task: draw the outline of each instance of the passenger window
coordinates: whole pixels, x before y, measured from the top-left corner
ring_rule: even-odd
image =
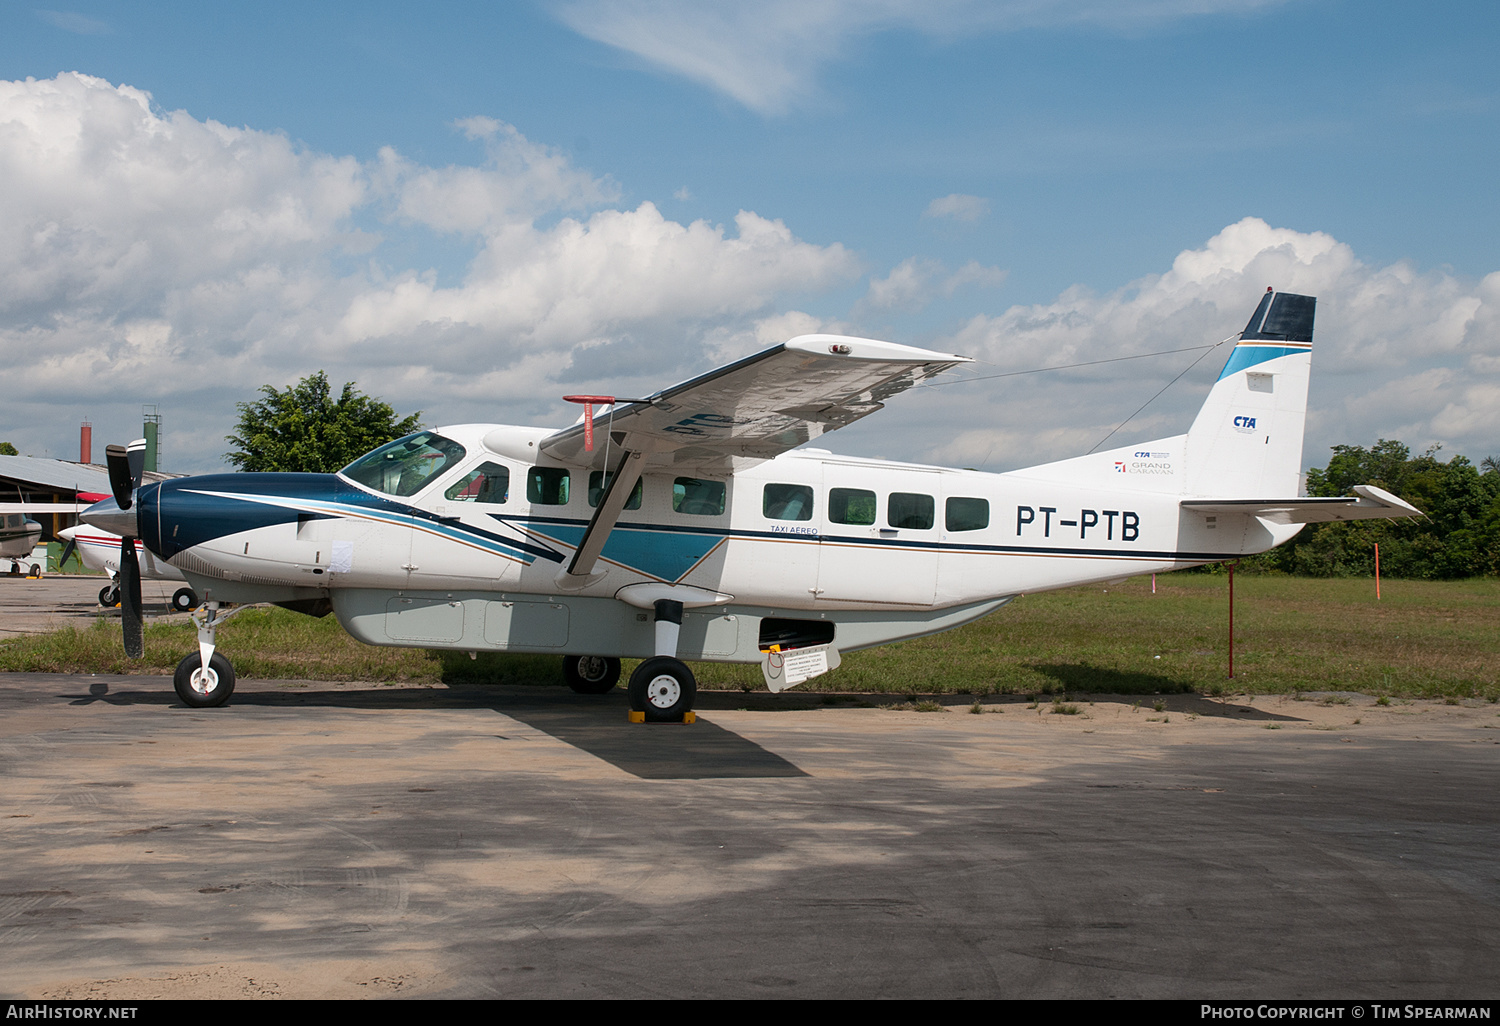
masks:
[[[527,481],[527,498],[530,503],[544,505],[566,505],[569,500],[569,471],[561,468],[534,467],[529,470]]]
[[[673,489],[673,510],[680,513],[696,515],[721,515],[725,510],[726,487],[724,482],[683,477],[675,478]]]
[[[763,494],[763,514],[768,519],[792,521],[806,521],[812,519],[813,509],[813,490],[810,486],[786,484],[766,484]]]
[[[486,462],[446,490],[444,494],[446,499],[454,501],[493,504],[503,504],[508,500],[509,477],[508,468],[492,462]]]
[[[609,472],[607,476],[603,471],[594,471],[590,473],[587,499],[590,507],[597,507],[601,500],[609,480],[613,479],[615,473]],[[630,497],[623,509],[636,510],[641,507],[643,492],[643,479],[638,478]]]
[[[935,499],[931,496],[922,494],[892,492],[888,499],[887,523],[891,528],[931,530],[935,521]]]
[[[847,488],[833,488],[828,492],[829,520],[833,523],[858,526],[869,526],[875,524],[877,505],[876,496],[873,491]]]
[[[946,500],[945,513],[945,527],[948,532],[959,532],[979,530],[989,527],[989,500],[979,498],[951,497]]]

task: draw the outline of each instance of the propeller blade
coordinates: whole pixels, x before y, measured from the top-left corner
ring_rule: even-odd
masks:
[[[68,539],[56,565],[59,571],[67,562],[77,548],[76,537]]]
[[[130,468],[130,460],[126,447],[113,444],[106,446],[106,459],[112,493],[118,507],[122,510],[130,509],[133,501],[134,483]]]
[[[144,437],[130,443],[126,449],[129,472],[132,492],[139,488],[142,480],[146,455],[147,441]]]
[[[131,658],[141,658],[144,653],[143,623],[140,570],[134,538],[123,538],[120,553],[120,571],[118,580],[121,608],[124,648],[126,655]]]

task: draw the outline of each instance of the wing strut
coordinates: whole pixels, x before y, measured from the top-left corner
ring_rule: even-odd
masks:
[[[565,573],[571,578],[586,579],[591,575],[600,554],[644,469],[643,453],[626,450],[609,480],[593,516]]]

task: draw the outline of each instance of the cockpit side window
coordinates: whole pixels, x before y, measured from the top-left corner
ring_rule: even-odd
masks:
[[[448,488],[444,494],[447,500],[488,504],[504,504],[508,501],[509,479],[509,468],[493,462],[485,462]]]
[[[382,493],[402,497],[413,496],[436,477],[465,458],[465,448],[458,443],[432,432],[423,431],[395,440],[354,461],[341,472],[345,477]]]

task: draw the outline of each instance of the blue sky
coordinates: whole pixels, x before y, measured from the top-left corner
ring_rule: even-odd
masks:
[[[1328,445],[1390,437],[1479,457],[1500,451],[1500,245],[1495,193],[1499,6],[1481,2],[1427,6],[1323,0],[1216,0],[693,4],[692,2],[286,5],[100,4],[0,7],[0,78],[16,84],[0,103],[0,171],[13,183],[0,203],[0,265],[23,282],[0,302],[0,349],[50,355],[20,373],[0,427],[25,453],[71,456],[81,416],[103,437],[134,436],[140,402],[161,404],[172,469],[215,470],[238,402],[322,368],[429,420],[564,423],[572,413],[552,398],[580,383],[619,394],[661,386],[801,330],[845,331],[976,355],[991,372],[1211,343],[1238,329],[1266,285],[1321,294],[1307,465],[1323,465]],[[1164,356],[1107,370],[934,389],[828,440],[842,451],[1003,469],[1081,452],[1187,364]],[[1215,370],[1204,364],[1117,438],[1122,443],[1181,431]],[[78,150],[53,166],[58,139]],[[70,71],[89,84],[55,86]]]

